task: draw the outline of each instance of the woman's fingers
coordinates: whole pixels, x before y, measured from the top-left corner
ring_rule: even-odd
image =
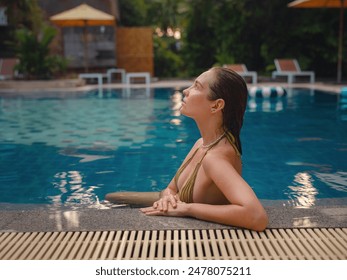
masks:
[[[156,216],[160,215],[164,215],[164,212],[160,210],[158,210],[152,207],[147,207],[145,208],[141,208],[140,211],[145,214],[148,215],[156,215]]]
[[[170,202],[174,209],[175,208],[177,207],[177,199],[176,195],[174,196],[170,196]]]
[[[165,212],[167,212],[169,208],[170,203],[172,207],[175,208],[177,207],[177,202],[180,202],[179,197],[176,193],[176,195],[171,195],[171,194],[161,198],[161,199],[153,203],[152,207],[157,210]]]
[[[167,211],[156,209],[154,207],[150,207],[142,208],[139,210],[146,215],[151,216],[184,216],[184,207],[185,203],[181,202],[178,202],[176,208],[173,208],[169,203]]]
[[[163,200],[162,201],[162,206],[161,210],[165,212],[167,212],[168,208],[168,201],[169,200],[165,199]]]
[[[144,208],[140,208],[140,210],[141,212],[146,214],[146,213],[156,210],[154,207],[148,207]]]

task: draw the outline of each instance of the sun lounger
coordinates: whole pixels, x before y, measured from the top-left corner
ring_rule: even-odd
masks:
[[[306,76],[310,77],[310,82],[314,84],[315,78],[315,73],[312,71],[301,71],[301,69],[297,60],[295,59],[275,59],[274,63],[275,62],[276,69],[277,70],[272,72],[272,78],[274,79],[278,76],[286,76],[288,79],[288,83],[290,84],[294,82],[296,76]]]
[[[127,72],[125,76],[127,86],[128,85],[130,85],[132,77],[133,78],[143,78],[145,80],[145,84],[148,85],[150,84],[150,73],[148,72]]]
[[[125,69],[117,68],[112,68],[107,70],[107,75],[106,73],[108,83],[111,83],[112,79],[112,74],[117,73],[119,73],[121,76],[121,82],[124,83],[125,83],[126,71]]]
[[[248,71],[248,70],[245,64],[225,64],[222,66],[232,70],[236,72],[243,77],[250,77],[252,78],[252,82],[253,84],[257,83],[257,72],[253,71]]]
[[[78,75],[79,79],[97,79],[98,83],[98,90],[100,95],[102,94],[103,82],[103,78],[106,77],[106,74],[98,73],[82,73]]]

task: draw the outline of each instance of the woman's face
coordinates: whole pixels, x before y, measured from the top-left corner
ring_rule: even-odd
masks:
[[[207,116],[207,113],[211,111],[211,105],[213,101],[208,100],[208,94],[210,90],[209,86],[209,82],[213,80],[214,76],[213,72],[210,70],[203,73],[195,79],[194,83],[188,88],[183,91],[184,96],[181,109],[180,110],[182,114],[193,118],[197,118],[200,116]]]

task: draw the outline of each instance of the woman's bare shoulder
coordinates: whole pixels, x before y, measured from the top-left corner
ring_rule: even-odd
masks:
[[[219,146],[218,144],[218,146],[210,150],[206,155],[202,163],[205,168],[209,168],[210,165],[219,165],[219,163],[221,163],[226,164],[240,172],[241,160],[240,158],[233,147],[229,145],[223,145]]]
[[[231,146],[227,141],[222,143],[221,143],[209,151],[206,156],[209,155],[209,157],[217,159],[222,159],[227,160],[232,162],[238,159],[239,159],[239,157],[236,151],[233,146]]]

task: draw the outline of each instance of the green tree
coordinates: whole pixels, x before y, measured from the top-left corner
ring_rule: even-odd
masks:
[[[7,7],[7,13],[9,24],[12,28],[8,43],[14,50],[19,62],[16,68],[23,77],[33,79],[33,78],[44,79],[50,78],[55,73],[64,72],[67,67],[67,61],[59,56],[53,55],[50,54],[50,45],[56,34],[56,30],[46,24],[43,18],[43,14],[38,4],[37,0],[0,0],[0,3]]]
[[[154,41],[154,56],[155,72],[158,77],[180,77],[184,76],[184,71],[182,71],[183,63],[183,59],[180,52],[180,39],[174,36],[175,32],[180,32],[186,9],[185,2],[181,0],[147,0],[146,2],[148,6],[147,15],[147,23],[152,26],[155,31],[153,39]]]
[[[121,12],[120,15],[120,20],[119,25],[122,26],[130,27],[139,26],[144,26],[148,25],[146,21],[147,17],[147,5],[144,0],[118,0],[119,8]]]
[[[49,46],[56,34],[56,30],[52,27],[46,25],[42,27],[42,31],[38,34],[25,28],[18,29],[15,34],[16,42],[16,54],[20,61],[16,68],[25,78],[46,79],[51,78],[54,73],[66,71],[67,61],[59,56],[54,55],[50,55],[50,51]]]
[[[187,10],[187,5],[186,1],[178,0],[145,0],[148,6],[147,15],[147,21],[151,26],[155,27],[159,27],[166,36],[168,29],[177,29],[181,27],[185,19],[185,15]]]
[[[307,68],[314,69],[318,75],[332,77],[336,71],[336,52],[337,48],[338,12],[331,9],[291,9],[287,7],[288,0],[270,1],[246,0],[242,1],[234,0],[221,0],[217,1],[207,0],[190,1],[187,24],[185,28],[184,45],[185,60],[187,64],[188,73],[193,76],[215,64],[221,65],[225,63],[244,63],[251,69],[268,75],[274,68],[274,58],[289,57],[297,58],[304,69]]]
[[[284,57],[297,58],[304,69],[313,69],[319,77],[336,77],[337,45],[337,37],[339,18],[337,9],[291,9],[286,6],[292,0],[279,0],[275,1],[265,0],[176,0],[119,0],[122,18],[121,23],[125,26],[153,26],[154,32],[158,26],[163,34],[155,38],[155,62],[163,65],[156,66],[159,76],[163,73],[165,64],[171,69],[165,75],[169,73],[188,76],[194,76],[214,65],[221,65],[229,63],[245,63],[249,69],[257,71],[268,76],[274,68],[274,59]],[[167,32],[170,28],[181,30],[183,38],[174,42]],[[177,42],[183,46],[183,50],[175,49]],[[170,63],[179,59],[185,63]],[[347,61],[346,55],[343,63]]]
[[[156,75],[160,77],[182,77],[182,73],[180,71],[184,65],[183,66],[183,61],[181,57],[177,51],[171,48],[178,42],[172,37],[159,37],[155,35],[154,38],[154,66]]]
[[[207,0],[197,0],[195,1],[191,1],[187,15],[188,20],[186,28],[184,29],[183,38],[183,47],[184,45],[183,53],[186,66],[186,72],[188,76],[195,76],[214,64],[216,60],[215,59],[216,48],[215,33],[214,19],[215,15],[215,1]]]
[[[154,61],[156,77],[168,77],[179,76],[182,72],[180,71],[183,64],[178,48],[179,40],[174,38],[172,32],[176,30],[179,26],[179,23],[182,18],[181,14],[185,6],[182,6],[183,0],[118,0],[121,16],[119,26],[131,27],[134,26],[149,26],[153,28]]]
[[[6,6],[6,12],[8,19],[9,26],[15,30],[21,28],[26,28],[36,33],[39,33],[44,22],[43,13],[39,5],[37,0],[0,0],[0,5]]]

